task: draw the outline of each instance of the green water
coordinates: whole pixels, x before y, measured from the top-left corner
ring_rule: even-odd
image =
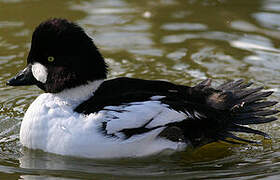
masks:
[[[237,147],[216,143],[191,152],[177,153],[171,156],[158,156],[136,159],[106,160],[94,160],[60,156],[37,151],[32,151],[22,148],[19,142],[19,129],[24,113],[32,101],[42,92],[35,87],[6,87],[5,82],[19,70],[24,67],[34,27],[43,20],[53,17],[63,17],[79,23],[94,39],[110,66],[110,77],[116,77],[123,76],[149,79],[161,79],[191,86],[205,78],[215,78],[214,84],[218,84],[225,80],[242,78],[276,91],[269,99],[280,101],[279,83],[280,75],[280,0],[274,0],[138,0],[58,0],[0,0],[0,179],[133,179],[260,179],[280,179],[280,132],[278,128],[280,121],[253,127],[269,133],[273,138],[259,146],[252,145]],[[246,137],[261,140],[260,137],[252,137],[245,135]]]

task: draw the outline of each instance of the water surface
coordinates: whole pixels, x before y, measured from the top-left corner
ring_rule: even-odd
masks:
[[[280,2],[276,0],[161,0],[154,1],[144,0],[139,1],[125,0],[51,0],[47,1],[39,0],[0,0],[0,150],[0,179],[132,179],[222,179],[280,179],[280,142],[279,121],[253,127],[268,133],[273,137],[271,141],[263,141],[263,145],[231,146],[221,143],[215,143],[194,151],[183,152],[168,156],[159,155],[151,157],[138,159],[94,160],[60,156],[37,151],[32,151],[22,148],[19,142],[19,129],[24,113],[32,101],[42,92],[37,87],[7,87],[4,82],[25,66],[25,61],[28,51],[33,30],[40,22],[51,17],[63,17],[74,21],[84,27],[100,49],[110,67],[109,77],[118,77],[123,76],[150,79],[159,79],[187,85],[192,85],[206,78],[215,78],[214,84],[219,84],[226,80],[242,78],[276,92],[269,99],[280,101],[279,83],[280,75]],[[262,141],[261,137],[244,136]]]

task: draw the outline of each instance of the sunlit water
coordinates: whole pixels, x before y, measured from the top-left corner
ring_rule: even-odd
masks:
[[[24,67],[33,29],[38,23],[51,17],[64,17],[76,22],[83,26],[92,37],[100,49],[110,66],[110,77],[116,77],[123,76],[149,79],[159,79],[187,85],[192,85],[206,78],[215,78],[214,84],[219,84],[225,80],[242,78],[276,92],[269,98],[280,101],[279,83],[280,75],[280,2],[276,0],[160,0],[153,1],[147,0],[136,1],[128,0],[100,0],[96,1],[54,0],[0,0],[0,153],[0,179],[126,179],[214,179],[218,178],[225,179],[280,179],[280,132],[278,128],[280,121],[253,127],[269,133],[272,137],[272,141],[264,141],[262,146],[251,145],[238,147],[220,143],[211,144],[200,149],[174,154],[170,156],[164,155],[135,159],[99,160],[83,159],[59,156],[38,151],[31,151],[22,148],[19,142],[19,129],[24,113],[32,101],[42,92],[35,87],[6,87],[5,82],[20,69]],[[261,140],[260,137],[251,137],[246,135],[246,137]]]

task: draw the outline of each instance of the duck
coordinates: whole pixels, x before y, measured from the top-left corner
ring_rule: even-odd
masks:
[[[26,111],[21,124],[20,133],[20,144],[29,149],[33,149],[66,156],[72,156],[90,158],[116,158],[149,156],[167,151],[172,152],[184,151],[188,148],[197,148],[213,142],[225,142],[231,144],[261,143],[256,140],[241,138],[237,133],[249,133],[262,136],[266,138],[271,138],[267,133],[251,128],[246,125],[267,123],[277,120],[278,109],[270,109],[278,102],[265,99],[273,93],[273,91],[265,90],[261,87],[249,87],[253,84],[239,80],[227,81],[216,87],[211,87],[211,79],[206,79],[194,86],[181,85],[161,80],[149,80],[125,77],[118,77],[107,80],[108,67],[102,55],[91,38],[82,27],[75,23],[63,18],[52,18],[40,23],[35,29],[32,35],[31,46],[27,58],[27,64],[25,68],[7,82],[8,86],[24,86],[35,85],[45,92],[35,99]]]

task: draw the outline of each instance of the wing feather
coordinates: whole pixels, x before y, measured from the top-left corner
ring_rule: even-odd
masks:
[[[105,114],[104,122],[106,122],[106,127],[105,129],[108,134],[115,134],[124,130],[125,129],[131,129],[142,128],[153,129],[158,127],[162,127],[168,124],[182,121],[190,117],[189,113],[181,112],[171,109],[168,105],[164,104],[159,101],[155,100],[151,100],[149,101],[128,103],[121,107],[117,106],[109,106],[104,108],[101,112]]]

